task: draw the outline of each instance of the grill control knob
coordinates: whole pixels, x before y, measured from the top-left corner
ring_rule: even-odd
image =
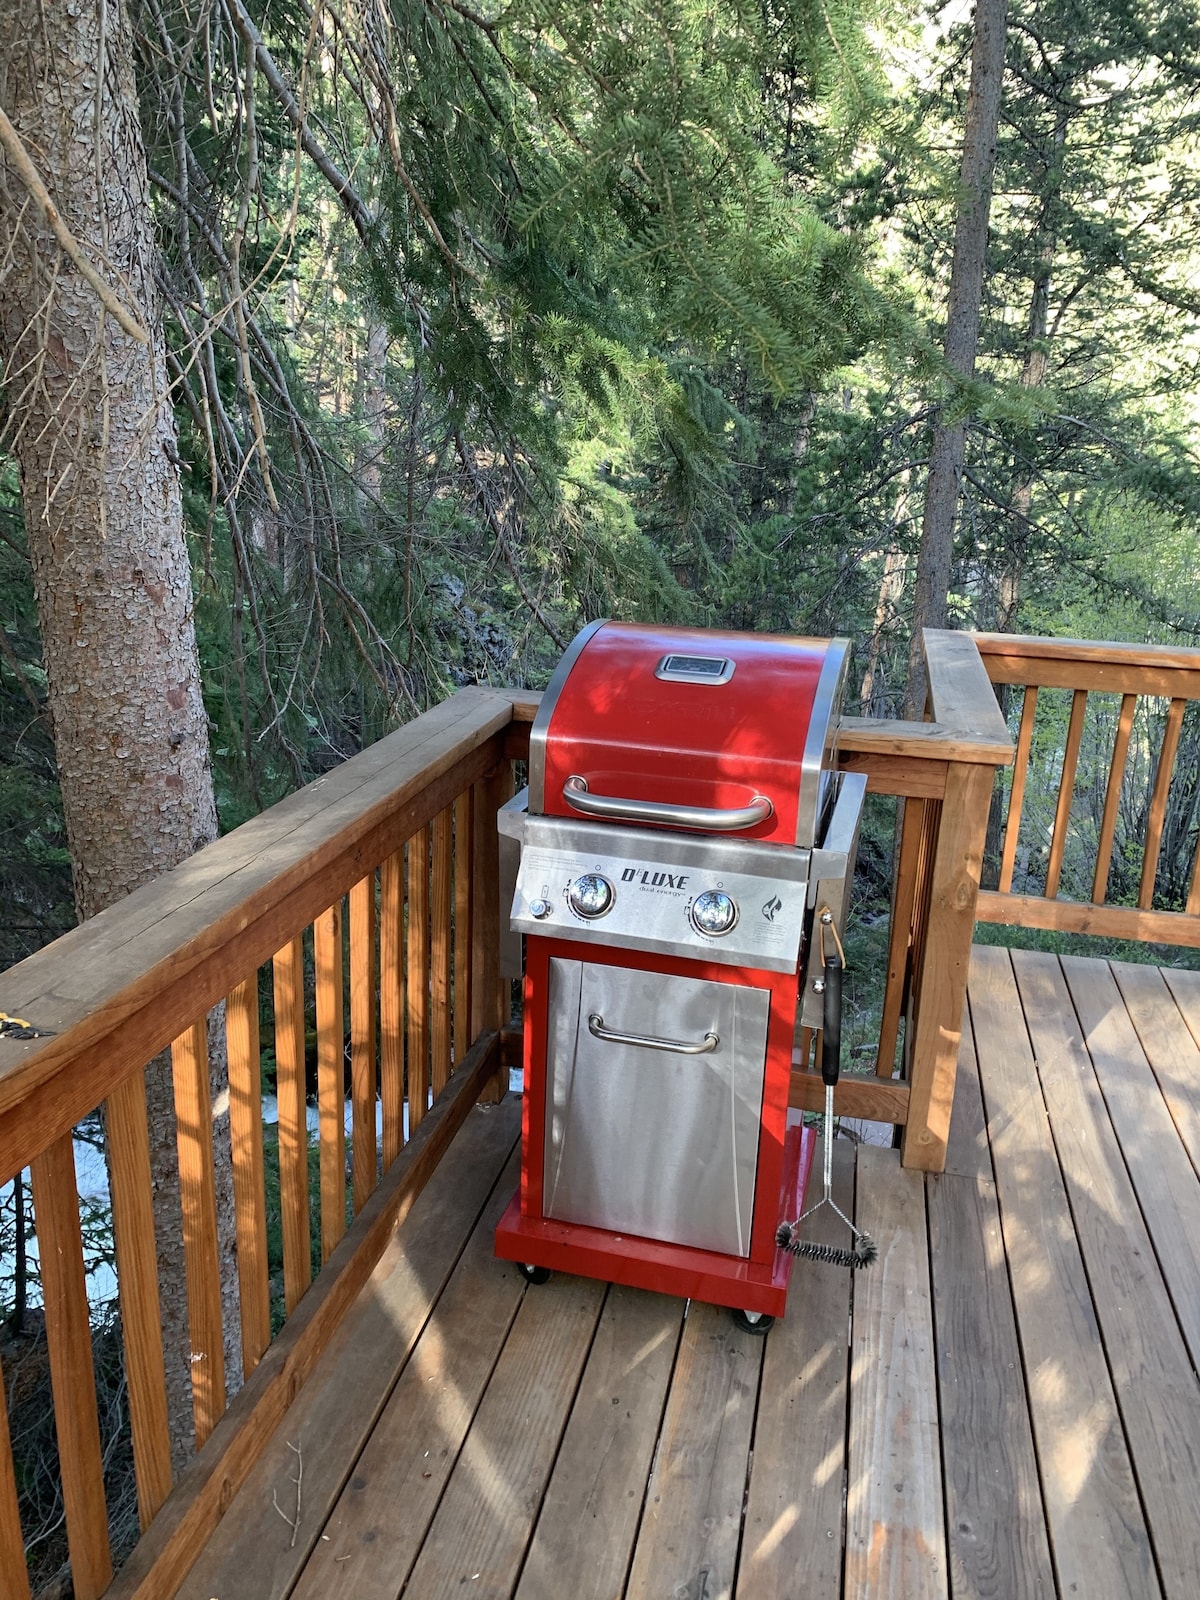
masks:
[[[737,906],[733,899],[722,890],[706,890],[696,896],[690,908],[690,919],[695,929],[702,934],[715,937],[728,933],[736,924],[738,917]]]
[[[570,907],[583,918],[594,919],[603,916],[611,909],[615,896],[612,884],[599,873],[588,873],[580,876],[570,884],[567,894]]]

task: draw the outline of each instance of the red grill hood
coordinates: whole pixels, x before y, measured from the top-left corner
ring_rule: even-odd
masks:
[[[584,629],[569,648],[543,698],[531,736],[529,811],[562,817],[577,814],[563,797],[568,778],[583,778],[594,795],[711,809],[742,808],[759,796],[769,797],[774,811],[766,821],[737,830],[737,837],[811,847],[824,799],[825,772],[831,764],[848,654],[847,642],[606,622]]]

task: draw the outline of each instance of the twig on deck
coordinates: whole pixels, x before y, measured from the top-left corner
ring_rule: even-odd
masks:
[[[303,1460],[301,1445],[286,1441],[289,1449],[295,1453],[297,1460],[297,1475],[290,1479],[296,1489],[294,1518],[288,1516],[278,1502],[276,1491],[272,1489],[272,1502],[275,1509],[292,1531],[289,1548],[295,1548],[302,1515],[302,1494]]]

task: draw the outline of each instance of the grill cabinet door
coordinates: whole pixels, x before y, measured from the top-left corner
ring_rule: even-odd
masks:
[[[752,988],[554,958],[550,963],[543,1210],[546,1217],[744,1257],[749,1254],[765,1066],[769,992]],[[700,1044],[711,1031],[720,1043],[706,1054],[690,1054],[597,1038],[589,1029],[589,1017],[602,1017],[604,1031]]]

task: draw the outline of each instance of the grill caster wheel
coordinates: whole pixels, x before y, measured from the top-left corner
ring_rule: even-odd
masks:
[[[742,1331],[755,1336],[765,1336],[774,1323],[775,1318],[770,1315],[746,1311],[734,1308],[731,1313],[734,1324]]]
[[[538,1285],[548,1282],[551,1276],[551,1269],[529,1263],[516,1262],[518,1270],[529,1284]]]

